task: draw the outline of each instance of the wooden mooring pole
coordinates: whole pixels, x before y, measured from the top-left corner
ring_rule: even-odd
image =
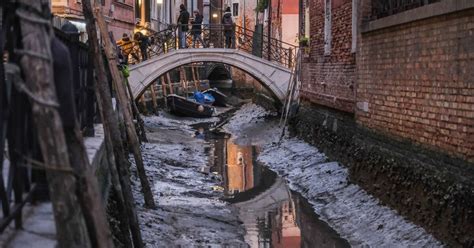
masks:
[[[167,82],[169,83],[170,93],[170,94],[174,94],[174,90],[173,81],[172,83],[171,78],[169,74],[170,73],[166,73]]]
[[[59,105],[54,82],[53,65],[53,58],[51,50],[51,43],[53,36],[50,20],[44,17],[50,13],[48,0],[31,1],[27,0],[19,0],[20,5],[16,11],[21,29],[22,43],[22,50],[16,51],[21,55],[20,64],[23,70],[26,86],[31,93],[32,101],[32,113],[37,129],[39,143],[48,180],[48,185],[53,206],[58,241],[59,247],[113,247],[105,217],[105,212],[100,197],[97,200],[98,194],[98,186],[94,178],[86,178],[92,175],[85,152],[82,136],[77,129],[72,131],[73,141],[78,143],[69,147],[74,154],[70,157],[62,122],[58,110]],[[73,167],[70,158],[75,158]]]
[[[145,207],[150,208],[156,208],[153,195],[146,175],[140,148],[140,144],[132,117],[130,103],[125,87],[124,88],[125,80],[122,74],[117,67],[117,59],[115,47],[111,42],[108,34],[107,25],[102,14],[100,4],[96,2],[96,7],[94,10],[94,16],[96,19],[101,36],[104,37],[103,42],[108,63],[108,64],[117,93],[118,102],[122,109],[128,140],[132,149],[139,177],[141,184],[145,202]]]
[[[150,85],[150,90],[152,102],[153,113],[157,113],[158,109],[157,102],[157,98],[155,88],[156,82],[155,82]]]
[[[111,94],[106,76],[106,72],[103,59],[100,50],[100,45],[97,33],[97,29],[92,7],[90,0],[82,0],[84,17],[86,21],[86,26],[89,38],[89,43],[94,55],[94,66],[96,70],[97,79],[95,89],[98,100],[104,127],[106,142],[106,147],[114,189],[117,192],[120,218],[120,228],[122,233],[121,237],[125,247],[132,247],[132,243],[129,233],[131,233],[133,241],[133,247],[144,247],[143,241],[141,235],[137,214],[135,209],[133,196],[130,183],[130,177],[128,169],[130,165],[128,160],[125,155],[125,149],[122,141],[118,118],[113,109]]]

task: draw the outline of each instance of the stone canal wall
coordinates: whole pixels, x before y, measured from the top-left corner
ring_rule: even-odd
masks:
[[[109,193],[108,195],[111,185],[111,180],[109,172],[109,168],[110,164],[107,157],[105,145],[105,136],[103,126],[102,124],[96,124],[94,127],[95,132],[94,137],[85,137],[84,142],[89,159],[91,165],[98,179],[99,186],[101,191],[101,195],[104,201],[104,203],[108,203]]]
[[[412,221],[422,226],[439,239],[452,246],[456,247],[460,246],[471,247],[474,243],[474,166],[465,161],[457,159],[436,151],[428,150],[408,140],[398,141],[364,128],[356,123],[352,114],[332,110],[325,107],[304,102],[301,106],[298,113],[290,122],[290,129],[291,133],[314,145],[323,152],[332,160],[337,160],[349,168],[351,181],[358,184],[375,196],[383,203],[395,209]]]

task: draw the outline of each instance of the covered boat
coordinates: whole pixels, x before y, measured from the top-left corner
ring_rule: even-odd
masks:
[[[220,106],[225,107],[227,103],[227,96],[216,88],[212,88],[202,92],[205,94],[209,94],[213,96],[215,100],[214,103],[215,106]]]
[[[194,91],[193,97],[196,102],[203,104],[211,105],[214,104],[215,100],[215,99],[212,95],[212,94],[196,91],[195,93]]]
[[[205,118],[212,117],[215,109],[211,106],[207,105],[198,103],[195,101],[188,99],[184,97],[173,94],[167,95],[167,104],[170,112],[176,115],[192,117],[201,118]]]

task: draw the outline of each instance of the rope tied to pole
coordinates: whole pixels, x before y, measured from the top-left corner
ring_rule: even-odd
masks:
[[[77,176],[75,172],[71,169],[66,169],[62,168],[59,166],[55,165],[51,166],[46,164],[45,163],[29,157],[19,153],[18,151],[14,151],[15,155],[21,159],[26,163],[17,163],[22,167],[26,167],[24,168],[43,170],[59,172],[71,174]],[[10,160],[8,153],[7,154],[5,150],[5,159]]]
[[[16,13],[16,15],[22,19],[33,23],[46,25],[50,25],[50,21],[46,18],[42,17],[36,17],[31,15],[31,11],[29,12],[26,11],[25,8],[18,8],[15,13]],[[30,7],[29,9],[31,9]]]
[[[6,74],[10,74],[14,75],[12,82],[16,89],[20,92],[24,93],[34,102],[40,105],[47,107],[55,108],[59,108],[59,103],[55,102],[57,101],[46,100],[34,94],[23,81],[20,75],[20,69],[17,65],[13,65],[13,66],[6,67]]]

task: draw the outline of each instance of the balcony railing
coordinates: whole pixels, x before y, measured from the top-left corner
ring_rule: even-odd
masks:
[[[423,6],[442,1],[440,0],[372,0],[372,18],[373,20],[397,14],[405,11]]]

